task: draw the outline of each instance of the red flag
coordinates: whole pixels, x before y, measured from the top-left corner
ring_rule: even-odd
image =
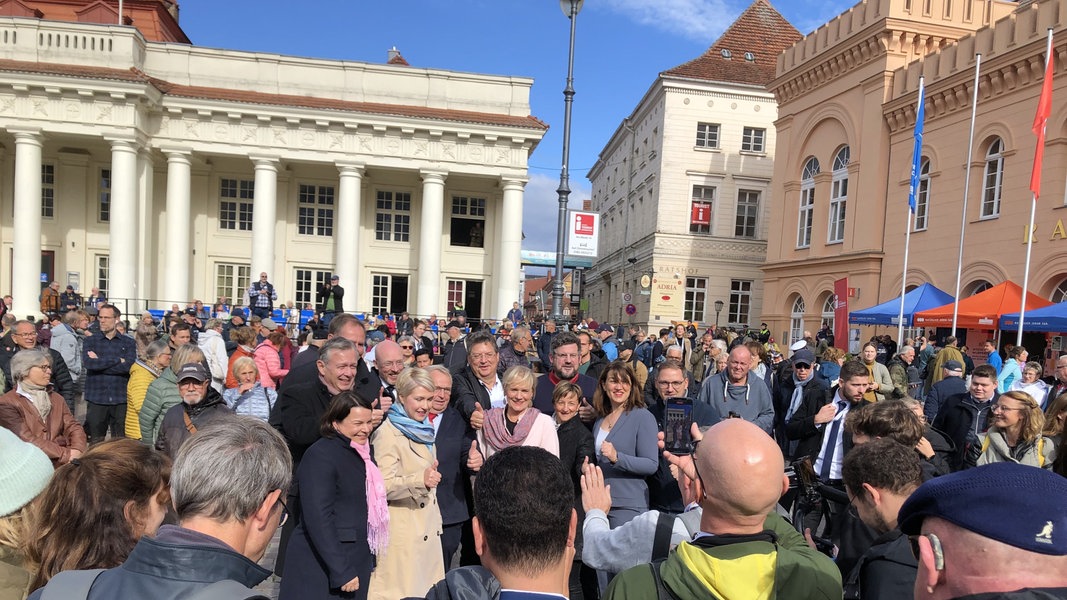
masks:
[[[1051,112],[1053,74],[1052,43],[1052,32],[1050,28],[1047,48],[1045,74],[1040,97],[1033,125],[1033,131],[1037,137],[1037,143],[1030,184],[1030,188],[1034,195],[1035,199],[1040,196],[1041,174],[1043,155],[1045,143],[1045,132],[1046,124]]]

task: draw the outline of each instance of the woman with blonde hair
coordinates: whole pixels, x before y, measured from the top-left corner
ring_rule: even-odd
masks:
[[[1021,366],[1021,375],[1011,386],[1011,391],[1021,391],[1028,394],[1043,408],[1045,407],[1050,386],[1039,378],[1043,373],[1043,366],[1038,362],[1034,361],[1030,361]]]
[[[277,399],[278,395],[275,389],[263,387],[260,380],[258,368],[255,361],[251,357],[243,356],[232,363],[231,374],[239,384],[235,387],[226,389],[223,393],[223,398],[227,405],[236,414],[256,417],[266,422]]]
[[[972,463],[978,466],[999,462],[1010,462],[1050,469],[1056,454],[1055,442],[1042,434],[1044,423],[1044,416],[1037,402],[1029,394],[1019,391],[1010,391],[999,396],[990,408],[990,426],[987,432],[979,435],[979,442],[973,446],[969,456],[975,458]]]
[[[534,446],[543,448],[559,458],[559,440],[552,417],[542,413],[531,405],[537,378],[530,369],[519,364],[508,369],[502,377],[501,384],[504,390],[506,405],[501,408],[493,408],[486,412],[484,426],[478,432],[479,447],[487,459],[495,453],[512,446]]]

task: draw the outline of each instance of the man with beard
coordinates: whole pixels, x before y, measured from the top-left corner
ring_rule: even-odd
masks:
[[[169,409],[165,415],[155,442],[156,448],[165,453],[173,460],[177,457],[180,447],[198,430],[210,424],[233,416],[231,409],[227,406],[221,395],[211,386],[212,376],[208,369],[201,363],[195,362],[184,365],[176,376],[178,388],[182,401]]]
[[[597,385],[596,379],[578,372],[580,357],[579,351],[580,343],[578,337],[571,332],[561,332],[553,335],[549,359],[550,371],[545,375],[538,378],[532,405],[545,414],[551,415],[554,410],[552,398],[555,387],[560,381],[567,381],[578,384],[584,394],[581,400],[580,417],[585,422],[592,422],[593,410],[589,402],[595,393]]]

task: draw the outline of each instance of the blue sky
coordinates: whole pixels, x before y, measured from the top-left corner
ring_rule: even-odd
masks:
[[[554,250],[559,176],[562,155],[563,95],[566,75],[569,25],[556,0],[394,0],[386,3],[363,0],[318,0],[299,2],[272,0],[181,0],[180,24],[195,45],[323,58],[385,63],[387,50],[395,45],[412,66],[484,73],[532,77],[531,112],[552,127],[531,157],[524,214],[525,250]],[[586,173],[622,119],[629,115],[658,73],[701,55],[750,3],[746,0],[587,0],[577,20],[571,146],[571,207],[577,207],[591,193]],[[772,0],[772,4],[805,35],[855,3],[851,0],[829,0],[817,3],[800,0]]]

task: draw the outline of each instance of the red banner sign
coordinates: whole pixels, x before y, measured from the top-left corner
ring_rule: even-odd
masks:
[[[847,278],[843,278],[835,281],[834,286],[835,299],[834,312],[834,326],[835,346],[847,351],[848,347],[848,298],[854,295],[854,288],[849,288]]]

